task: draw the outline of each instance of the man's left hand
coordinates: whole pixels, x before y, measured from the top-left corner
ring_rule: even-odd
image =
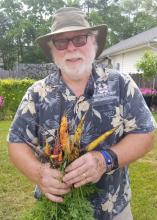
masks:
[[[96,151],[92,151],[85,154],[74,161],[65,169],[66,174],[64,175],[63,180],[65,183],[70,184],[68,185],[74,184],[74,187],[79,187],[88,183],[94,183],[98,182],[106,170],[104,158],[100,152]]]

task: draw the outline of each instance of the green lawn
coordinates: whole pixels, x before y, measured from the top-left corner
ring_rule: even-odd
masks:
[[[19,173],[9,161],[7,153],[6,137],[10,123],[9,121],[3,121],[5,122],[0,122],[0,219],[3,220],[14,220],[19,219],[20,213],[24,210],[25,206],[28,207],[34,202],[34,200],[32,196],[33,188],[32,184],[20,173]]]
[[[15,169],[9,161],[7,153],[6,141],[6,137],[10,121],[2,121],[0,124],[0,219],[5,220],[20,220],[20,216],[24,209],[30,207],[34,202],[33,196],[33,192],[34,186],[21,174]],[[132,205],[134,220],[157,220],[157,158],[157,141],[153,150],[143,158],[134,163],[130,167],[131,180],[132,194]],[[157,113],[155,117],[157,121]]]

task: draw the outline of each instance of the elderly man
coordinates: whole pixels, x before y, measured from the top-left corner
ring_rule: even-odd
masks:
[[[133,161],[141,157],[152,148],[153,136],[153,132],[155,123],[151,114],[145,103],[139,90],[130,77],[106,69],[93,63],[95,58],[99,56],[103,49],[107,29],[106,25],[102,25],[90,27],[83,12],[76,8],[69,7],[58,10],[54,16],[52,29],[51,33],[38,38],[38,42],[46,54],[53,59],[57,67],[49,76],[42,80],[37,82],[29,88],[21,103],[17,112],[9,133],[9,154],[13,163],[20,170],[33,182],[39,186],[43,194],[49,199],[55,202],[63,202],[63,195],[68,193],[72,185],[79,187],[88,183],[95,183],[102,191],[91,198],[91,202],[94,206],[95,212],[95,219],[104,220],[132,220],[132,216],[129,203],[131,198],[127,165]],[[27,140],[31,143],[38,144],[43,147],[45,143],[45,135],[51,144],[54,140],[54,135],[59,126],[61,117],[65,111],[67,114],[70,126],[69,131],[72,135],[76,125],[80,120],[82,116],[86,112],[83,132],[80,143],[82,148],[106,131],[118,126],[118,128],[111,137],[99,145],[94,151],[86,153],[71,163],[66,169],[66,173],[61,181],[61,171],[43,165],[36,157],[33,152],[23,140]]]

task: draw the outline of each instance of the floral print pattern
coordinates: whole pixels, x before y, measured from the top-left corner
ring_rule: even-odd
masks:
[[[60,123],[61,116],[66,112],[70,126],[69,131],[72,136],[77,125],[84,113],[86,112],[86,114],[81,141],[81,146],[82,148],[106,131],[111,129],[119,125],[118,130],[109,138],[98,146],[97,150],[109,148],[114,144],[121,140],[121,138],[129,133],[146,133],[152,131],[156,125],[156,124],[149,110],[146,105],[141,93],[132,79],[128,76],[106,69],[100,65],[93,65],[93,70],[83,95],[77,98],[61,79],[59,70],[57,69],[51,74],[44,79],[37,82],[29,88],[20,105],[17,112],[9,132],[8,141],[11,142],[21,143],[25,140],[40,146],[42,148],[45,143],[46,138],[49,143],[53,145],[56,133]],[[102,190],[90,197],[91,202],[95,210],[95,219],[102,220],[111,220],[126,207],[130,200],[131,196],[129,181],[128,169],[127,167],[123,167],[104,175],[96,185]]]

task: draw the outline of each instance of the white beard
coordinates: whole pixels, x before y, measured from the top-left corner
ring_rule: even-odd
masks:
[[[61,71],[62,75],[66,75],[69,79],[77,81],[83,79],[91,74],[92,68],[92,64],[94,60],[96,51],[95,52],[95,48],[92,49],[94,50],[90,50],[88,57],[86,57],[79,52],[74,52],[72,55],[70,54],[65,55],[64,59],[62,60],[58,59],[60,58],[54,57],[54,59],[56,64]],[[79,58],[82,60],[77,64],[76,62],[76,65],[68,65],[66,60],[69,59],[77,59]]]

